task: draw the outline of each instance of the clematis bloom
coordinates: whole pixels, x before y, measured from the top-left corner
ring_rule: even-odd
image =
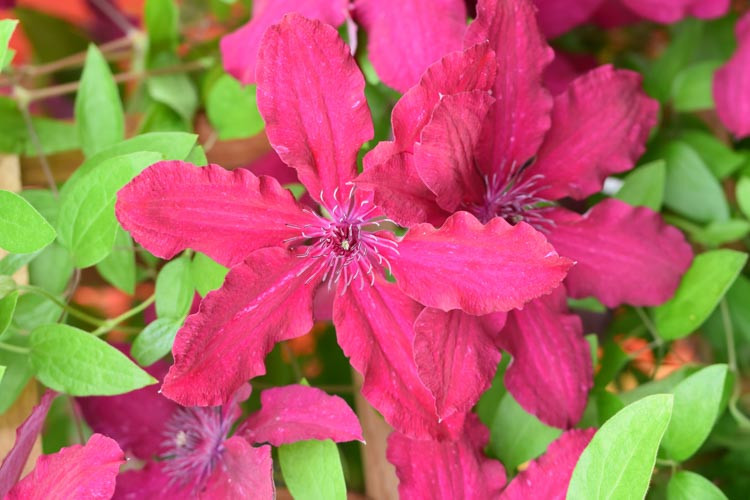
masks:
[[[477,17],[465,33],[465,52],[449,54],[426,71],[418,85],[405,94],[393,109],[394,142],[381,143],[364,158],[365,170],[357,180],[359,186],[374,193],[375,202],[394,220],[404,225],[428,221],[437,224],[466,210],[490,227],[501,220],[511,224],[528,224],[547,235],[559,253],[576,261],[564,283],[569,295],[577,298],[595,296],[608,307],[621,304],[656,305],[670,298],[693,257],[690,248],[679,231],[664,224],[659,215],[645,207],[633,207],[614,199],[603,200],[583,216],[564,207],[557,201],[563,198],[583,199],[599,191],[606,176],[632,169],[656,120],[658,105],[642,93],[638,74],[602,66],[574,80],[567,89],[553,99],[542,83],[542,73],[553,56],[535,22],[535,9],[529,0],[480,0]],[[522,406],[550,425],[571,428],[582,414],[592,382],[591,360],[579,318],[568,313],[565,290],[560,289],[508,314],[504,328],[500,317],[490,318],[427,307],[416,321],[415,358],[421,379],[435,397],[439,416],[469,410],[490,383],[503,348],[515,357],[506,377],[507,387]],[[430,355],[446,345],[441,364]],[[497,73],[487,72],[487,57],[493,59]],[[463,384],[465,373],[471,373],[476,383]]]
[[[750,135],[750,103],[747,98],[750,93],[750,80],[748,76],[750,65],[750,14],[745,14],[738,22],[735,29],[738,41],[737,50],[730,60],[715,73],[713,85],[713,93],[717,114],[724,125],[739,139]]]
[[[81,498],[111,498],[115,489],[115,479],[121,465],[125,462],[123,452],[114,440],[99,434],[94,434],[85,445],[75,445],[64,448],[56,453],[39,457],[33,470],[25,477],[18,481],[34,444],[39,436],[45,419],[56,393],[48,390],[30,415],[18,429],[16,442],[0,467],[0,498],[7,500],[29,500]]]
[[[410,435],[446,436],[459,432],[464,415],[437,417],[433,397],[421,382],[413,362],[414,323],[424,304],[443,311],[458,309],[481,315],[510,310],[549,292],[561,282],[571,262],[558,256],[542,234],[526,224],[511,225],[500,218],[485,226],[470,212],[456,212],[439,229],[428,223],[411,225],[400,239],[383,227],[388,224],[369,193],[354,189],[357,151],[374,133],[364,93],[364,80],[345,44],[331,26],[290,13],[265,33],[257,60],[258,104],[271,144],[285,163],[295,168],[311,196],[324,208],[321,214],[302,208],[275,179],[242,171],[229,172],[215,165],[199,168],[180,162],[164,162],[151,166],[120,191],[116,206],[117,218],[139,243],[160,257],[169,258],[187,247],[202,251],[231,269],[222,288],[206,296],[197,314],[191,315],[178,333],[173,348],[175,363],[164,381],[163,394],[185,405],[221,405],[249,378],[265,373],[264,358],[276,342],[301,336],[312,328],[312,297],[319,286],[337,290],[332,313],[339,343],[355,369],[364,375],[363,395],[397,428]],[[396,278],[395,284],[385,279],[386,270]]]
[[[164,397],[152,386],[119,396],[78,398],[78,402],[86,420],[95,431],[109,434],[133,457],[145,462],[144,468],[129,470],[118,476],[115,499],[187,498],[195,496],[206,499],[245,498],[273,498],[275,490],[272,471],[271,445],[275,446],[310,439],[332,439],[338,442],[362,439],[361,430],[355,414],[343,400],[312,387],[296,385],[267,389],[261,393],[261,409],[244,420],[230,437],[230,432],[242,413],[239,404],[251,394],[248,384],[237,391],[230,402],[221,407],[183,407]],[[169,368],[163,361],[149,367],[150,374],[161,380]]]

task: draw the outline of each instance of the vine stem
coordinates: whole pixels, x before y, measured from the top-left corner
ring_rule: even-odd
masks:
[[[93,335],[98,336],[108,332],[120,323],[143,311],[155,301],[156,296],[154,294],[137,306],[114,318],[106,321],[98,328],[92,332]]]
[[[742,393],[741,383],[739,379],[739,375],[734,337],[734,329],[731,320],[729,308],[725,298],[722,298],[719,306],[726,339],[727,347],[728,366],[729,370],[735,377],[735,381],[732,395],[728,403],[729,412],[735,420],[737,424],[741,429],[750,430],[750,419],[742,412],[738,406],[738,402]]]
[[[92,325],[99,326],[105,325],[106,321],[88,314],[73,307],[62,301],[52,294],[37,286],[31,285],[19,285],[18,290],[27,291],[41,296],[51,301],[63,309],[71,315]]]
[[[3,342],[0,342],[0,349],[1,349],[12,352],[23,354],[27,354],[31,352],[30,349]]]

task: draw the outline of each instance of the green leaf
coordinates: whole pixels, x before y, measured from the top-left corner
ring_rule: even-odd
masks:
[[[690,62],[701,42],[703,30],[703,24],[695,19],[688,19],[672,27],[673,34],[671,43],[659,59],[654,62],[645,74],[644,81],[644,87],[649,94],[664,103],[670,95],[675,78],[684,67]]]
[[[190,123],[198,106],[198,97],[197,92],[192,82],[186,74],[180,73],[161,75],[149,77],[146,83],[149,94],[152,99],[167,106],[178,114],[185,122]]]
[[[725,500],[728,498],[724,494],[718,487],[702,476],[693,472],[683,470],[676,473],[671,477],[667,487],[667,500]]]
[[[85,155],[89,157],[123,140],[124,136],[124,115],[118,89],[106,60],[96,46],[92,44],[89,47],[75,103],[75,116],[81,145]]]
[[[138,363],[143,366],[148,366],[154,363],[171,351],[175,336],[181,326],[180,322],[170,318],[159,318],[146,326],[136,338],[132,346],[131,354]]]
[[[194,289],[190,261],[185,255],[167,263],[160,271],[156,281],[156,310],[158,318],[170,318],[176,320],[182,319],[188,312],[193,300]]]
[[[26,386],[31,378],[33,374],[31,367],[28,361],[29,355],[0,349],[0,365],[5,366],[5,373],[0,383],[0,414],[4,414],[15,401]],[[27,347],[28,343],[28,337],[14,334],[9,337],[4,335],[3,341],[21,347]]]
[[[602,345],[603,354],[600,364],[600,369],[596,374],[594,380],[594,389],[604,389],[616,376],[629,360],[628,356],[616,342],[609,340]]]
[[[171,0],[147,0],[144,9],[145,24],[146,26],[151,50],[158,49],[172,50],[177,47],[179,32],[179,13],[176,4]]]
[[[43,325],[32,331],[30,341],[31,353],[30,362],[39,380],[47,386],[55,390],[76,396],[113,395],[129,392],[157,382],[156,380],[131,361],[127,356],[104,341],[84,331],[62,324]]]
[[[689,233],[693,240],[706,246],[715,247],[743,238],[750,233],[750,222],[739,219],[730,219],[730,220],[711,223],[705,227],[697,230],[686,229]]]
[[[243,86],[230,75],[224,74],[216,80],[209,90],[206,100],[206,109],[209,120],[221,140],[249,137],[264,131],[265,124],[257,108],[256,97],[256,85]]]
[[[80,149],[80,141],[77,128],[75,124],[66,121],[51,119],[43,117],[32,117],[32,122],[34,129],[38,136],[40,142],[43,146],[43,150],[46,155],[73,150]],[[27,156],[36,157],[39,153],[33,141],[28,137],[23,152]]]
[[[686,143],[695,150],[717,179],[722,179],[733,173],[736,170],[745,162],[745,157],[741,154],[733,150],[710,133],[697,130],[685,130],[680,133],[680,141]]]
[[[606,422],[598,431],[581,455],[572,475],[566,498],[571,500],[578,499],[594,500],[599,499],[625,499],[644,498],[647,490],[655,462],[659,443],[669,422],[672,410],[673,399],[672,395],[653,395],[645,398],[626,407]]]
[[[82,268],[91,266],[103,260],[112,250],[118,225],[114,212],[117,191],[121,188],[146,166],[158,161],[161,157],[157,153],[145,152],[116,157],[102,162],[89,172],[61,196],[61,208],[58,224],[59,238],[62,244],[71,251],[76,266]]]
[[[619,398],[627,405],[639,400],[647,396],[658,394],[672,393],[679,383],[698,370],[694,365],[684,365],[664,378],[650,381],[637,386],[633,389],[619,394]]]
[[[135,293],[136,273],[135,253],[133,249],[133,241],[129,234],[120,227],[117,228],[112,252],[105,258],[96,265],[99,274],[109,283],[131,295]]]
[[[680,71],[675,78],[672,87],[672,99],[674,108],[678,111],[685,112],[712,109],[714,105],[712,90],[713,77],[714,73],[723,63],[723,61],[712,60],[714,61],[706,61],[694,64]]]
[[[526,412],[516,401],[510,393],[506,393],[498,405],[490,428],[491,436],[489,446],[494,456],[500,459],[508,471],[513,471],[521,464],[542,454],[549,444],[560,436],[562,431],[544,424],[533,415]]]
[[[0,338],[5,332],[11,323],[17,304],[19,292],[15,291],[0,299]]]
[[[2,70],[4,66],[9,45],[10,39],[19,21],[16,20],[5,19],[0,21],[0,70]]]
[[[32,253],[16,254],[9,254],[0,260],[0,275],[12,275],[20,269],[25,266],[40,254],[41,251]]]
[[[729,208],[722,189],[718,182],[696,151],[688,145],[678,141],[667,144],[662,153],[667,165],[667,176],[665,190],[664,204],[676,212],[694,220],[701,222],[723,221],[729,219]],[[695,202],[700,199],[700,203]]]
[[[736,187],[736,196],[737,202],[742,213],[746,218],[750,219],[750,177],[742,176],[738,181]]]
[[[679,462],[686,460],[696,452],[708,436],[715,423],[720,411],[723,390],[727,373],[727,365],[714,365],[705,368],[690,376],[677,385],[673,392],[674,396],[674,403],[672,417],[662,442],[662,446],[669,457]]]
[[[282,445],[278,450],[281,468],[286,485],[295,500],[346,499],[346,487],[340,457],[335,443],[330,440],[321,441],[311,440]]]
[[[0,298],[3,298],[9,294],[16,290],[17,286],[14,280],[11,276],[0,275]]]
[[[189,155],[185,159],[185,161],[194,165],[199,166],[205,166],[209,164],[205,151],[203,147],[197,144],[192,150]]]
[[[6,366],[2,365],[0,365],[0,384],[1,384],[6,370]]]
[[[220,288],[229,269],[216,262],[209,257],[201,253],[196,253],[193,259],[191,267],[191,273],[194,285],[199,294],[203,297],[209,292]]]
[[[50,244],[56,238],[55,230],[34,207],[20,196],[9,191],[0,190],[0,247],[12,253],[30,253],[41,249]]]
[[[9,331],[30,331],[40,326],[50,323],[56,322],[59,318],[63,311],[58,305],[44,297],[34,294],[22,294],[19,297],[13,321]],[[58,295],[57,299],[62,300]]]
[[[666,174],[666,163],[662,160],[658,160],[638,167],[625,177],[624,183],[618,192],[614,197],[634,206],[646,206],[656,211],[660,211],[664,197]]]
[[[29,277],[31,284],[39,286],[52,293],[57,294],[62,293],[66,288],[73,274],[74,269],[72,257],[69,251],[56,242],[54,242],[40,253],[29,265]]]
[[[706,252],[695,257],[691,266],[685,274],[673,298],[664,304],[652,309],[654,322],[661,337],[667,340],[672,340],[686,336],[696,330],[708,317],[735,280],[747,261],[747,254],[727,249]]]

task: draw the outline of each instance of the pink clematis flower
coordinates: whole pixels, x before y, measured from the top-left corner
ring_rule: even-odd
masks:
[[[0,498],[7,500],[34,500],[82,498],[111,498],[115,489],[115,480],[121,465],[125,462],[123,452],[114,440],[99,434],[94,434],[85,445],[75,445],[64,448],[53,454],[40,456],[37,460],[35,467],[26,477],[19,481],[23,468],[40,433],[45,419],[56,393],[47,391],[24,423],[18,428],[16,442],[0,467]]]
[[[713,84],[713,93],[717,114],[724,125],[739,139],[750,135],[750,94],[750,78],[747,77],[750,70],[750,14],[745,14],[738,22],[736,26],[736,33],[738,41],[738,46],[736,52],[728,62],[716,72]]]
[[[728,12],[731,0],[533,0],[539,10],[539,24],[544,34],[549,37],[558,36],[579,25],[592,21],[605,27],[612,27],[645,19],[665,24],[674,23],[688,16],[692,16],[704,19],[710,19],[722,16]]]
[[[397,428],[410,435],[445,436],[459,432],[464,415],[437,417],[433,397],[421,382],[413,362],[414,322],[425,304],[442,311],[457,309],[481,315],[512,309],[549,292],[561,282],[571,262],[558,256],[543,236],[527,224],[510,225],[501,218],[485,226],[472,214],[461,211],[446,219],[442,227],[416,223],[400,238],[380,227],[385,223],[370,194],[354,188],[357,151],[374,134],[364,92],[364,79],[343,41],[332,27],[291,13],[265,33],[258,59],[258,102],[271,144],[284,162],[296,169],[302,183],[323,208],[324,216],[303,208],[274,179],[241,171],[229,172],[213,165],[201,169],[178,161],[154,164],[120,191],[115,209],[119,220],[135,239],[156,255],[167,259],[189,246],[232,268],[221,289],[206,296],[197,314],[190,316],[176,338],[173,350],[175,361],[161,388],[166,396],[186,406],[223,404],[249,378],[265,373],[264,358],[275,343],[305,334],[312,326],[312,298],[319,284],[337,290],[332,313],[339,343],[355,369],[364,375],[363,395]],[[384,279],[387,270],[397,279],[395,284]]]
[[[657,213],[612,199],[602,201],[583,215],[561,207],[556,200],[567,197],[582,199],[599,191],[606,176],[631,169],[644,147],[649,131],[656,121],[657,103],[642,93],[638,74],[603,66],[575,79],[566,90],[553,99],[542,84],[542,74],[553,54],[536,26],[534,7],[529,0],[481,0],[476,20],[467,29],[464,52],[449,54],[428,69],[419,84],[404,95],[393,109],[394,142],[381,143],[365,157],[365,169],[357,185],[374,193],[375,201],[390,218],[406,226],[427,220],[438,225],[453,213],[467,211],[490,228],[502,221],[512,224],[527,223],[546,234],[559,253],[576,261],[564,283],[569,295],[577,298],[595,296],[606,305],[656,305],[670,298],[692,258],[691,249],[677,229],[665,225]],[[563,288],[509,313],[503,329],[503,318],[427,307],[416,320],[415,358],[421,379],[435,397],[438,416],[468,411],[490,383],[503,348],[515,358],[506,375],[507,387],[523,407],[551,425],[567,429],[576,423],[584,409],[593,378],[589,350],[583,337],[580,319],[568,312]],[[463,383],[471,375],[473,384]]]
[[[250,386],[246,385],[236,392],[231,401],[222,407],[183,407],[164,397],[152,386],[119,396],[78,398],[78,402],[86,420],[94,430],[112,436],[130,456],[145,462],[144,468],[125,471],[117,478],[116,499],[186,498],[195,496],[206,499],[247,498],[273,498],[275,489],[273,481],[270,443],[274,446],[310,439],[332,439],[336,442],[362,440],[361,429],[355,415],[343,399],[311,387],[296,385],[266,389],[261,395],[262,408],[242,422],[230,437],[230,431],[242,413],[239,403],[250,396]],[[147,369],[154,376],[162,380],[168,369],[167,363],[159,362]]]
[[[466,24],[466,7],[463,0],[357,0],[350,7],[349,0],[267,0],[254,2],[251,20],[241,28],[222,39],[221,50],[225,70],[244,84],[255,83],[258,52],[262,36],[266,29],[279,21],[285,14],[296,13],[311,19],[319,20],[335,27],[347,21],[353,49],[356,43],[356,23],[367,31],[370,60],[383,82],[402,92],[414,85],[427,67],[448,52],[459,49]]]

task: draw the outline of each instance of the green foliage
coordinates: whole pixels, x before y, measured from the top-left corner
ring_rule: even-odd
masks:
[[[191,274],[196,291],[203,297],[209,292],[220,288],[228,271],[228,269],[212,260],[211,258],[201,253],[196,253],[192,261],[191,270]]]
[[[187,256],[182,256],[167,263],[159,273],[156,283],[156,310],[158,318],[170,318],[177,321],[187,315],[193,300],[194,289],[190,261]]]
[[[263,131],[265,124],[257,108],[256,99],[256,85],[243,86],[230,75],[224,74],[215,81],[208,92],[206,100],[206,109],[210,122],[222,140],[241,138],[255,135]]]
[[[31,253],[46,247],[55,239],[56,234],[54,229],[31,204],[18,195],[9,191],[0,190],[0,248],[15,253]]]
[[[116,287],[131,295],[135,292],[136,278],[136,268],[135,253],[133,249],[133,241],[129,234],[125,232],[122,228],[117,227],[113,248],[110,254],[97,264],[96,267],[100,275],[107,281]]]
[[[148,35],[151,50],[174,50],[177,46],[179,35],[179,14],[177,6],[172,0],[147,0],[145,4],[144,11],[145,23]]]
[[[624,180],[624,184],[616,194],[615,197],[634,206],[646,206],[656,211],[660,210],[663,202],[664,196],[666,176],[666,163],[662,160],[658,160],[648,164],[640,166],[627,175]]]
[[[8,55],[8,45],[11,37],[18,23],[17,20],[4,19],[0,21],[0,70],[2,70],[6,64],[6,58]]]
[[[336,444],[330,440],[321,441],[315,440],[309,440],[283,445],[279,447],[278,451],[281,468],[285,482],[295,500],[340,499],[346,499],[346,487],[341,462]]]
[[[131,354],[138,363],[143,366],[148,366],[154,363],[170,352],[177,332],[181,326],[179,321],[169,318],[159,318],[146,326],[139,334],[136,338],[132,346]]]
[[[727,497],[722,493],[720,489],[705,478],[693,472],[687,471],[679,471],[670,479],[667,489],[667,500],[726,500]]]
[[[11,324],[12,318],[15,311],[19,295],[18,291],[14,291],[0,299],[0,339],[2,339],[3,335]]]

